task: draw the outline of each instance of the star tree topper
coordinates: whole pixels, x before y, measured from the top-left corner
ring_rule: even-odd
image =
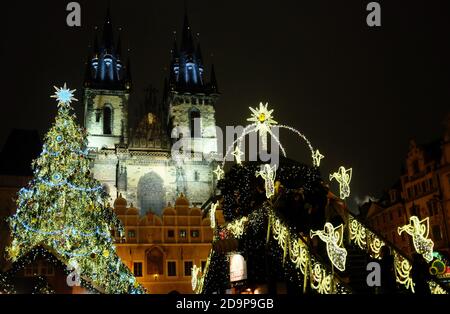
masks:
[[[274,120],[272,114],[274,110],[268,110],[268,103],[264,104],[260,102],[259,108],[253,108],[249,107],[253,115],[246,121],[252,122],[255,127],[255,132],[259,132],[264,148],[267,144],[267,135],[268,133],[272,134],[271,129],[273,126],[278,124],[278,122]]]
[[[64,104],[69,104],[73,101],[78,101],[77,99],[73,97],[76,90],[71,90],[67,88],[67,84],[65,82],[63,88],[59,88],[55,86],[54,87],[56,91],[51,97],[57,99],[58,102]]]

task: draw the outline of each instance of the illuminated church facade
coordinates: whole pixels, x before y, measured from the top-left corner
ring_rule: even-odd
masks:
[[[215,111],[215,104],[219,97],[218,87],[213,66],[207,81],[199,42],[195,43],[186,13],[180,44],[175,40],[171,53],[170,73],[165,82],[162,100],[158,101],[154,94],[149,93],[135,125],[130,126],[130,93],[133,87],[131,77],[129,62],[124,63],[120,38],[116,43],[110,13],[108,12],[103,29],[102,39],[95,41],[92,54],[87,62],[84,89],[84,124],[89,134],[88,140],[93,174],[106,188],[113,200],[122,196],[143,215],[149,212],[159,215],[182,194],[188,198],[193,206],[201,205],[210,198],[214,191],[216,181],[212,171],[214,167],[210,157],[217,153],[217,141]]]

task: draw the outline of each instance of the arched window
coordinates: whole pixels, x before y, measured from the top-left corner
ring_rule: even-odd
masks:
[[[201,117],[200,112],[198,109],[194,109],[190,111],[189,122],[190,120],[190,132],[191,138],[200,138],[201,136]]]
[[[109,106],[105,106],[103,110],[103,134],[106,135],[111,135],[112,133],[112,110]]]
[[[148,251],[147,256],[147,274],[150,275],[163,275],[164,273],[164,267],[163,258],[163,254],[161,250],[155,247]]]

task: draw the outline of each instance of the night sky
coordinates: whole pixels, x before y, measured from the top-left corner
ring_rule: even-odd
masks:
[[[218,125],[245,125],[249,106],[255,107],[262,101],[275,108],[275,120],[299,128],[326,156],[322,169],[324,176],[341,165],[353,168],[353,197],[376,196],[398,179],[410,141],[414,137],[420,144],[442,137],[444,116],[449,112],[450,70],[450,1],[378,1],[382,8],[382,27],[374,30],[366,25],[366,6],[369,1],[355,0],[264,1],[258,0],[230,0],[224,1],[192,0],[187,3],[192,30],[199,33],[208,74],[211,62],[215,64],[221,97],[217,105]],[[4,142],[11,128],[37,129],[43,134],[50,127],[56,112],[56,104],[49,98],[54,86],[66,83],[81,91],[87,54],[94,37],[94,27],[103,25],[108,1],[100,0],[79,1],[82,7],[82,28],[66,27],[66,6],[69,1],[57,0],[23,1],[2,2],[0,51],[2,59],[0,145]],[[135,106],[142,101],[145,87],[152,84],[161,90],[169,63],[174,30],[181,34],[184,8],[183,1],[167,0],[152,1],[112,0],[111,7],[114,28],[121,28],[123,47],[131,49],[131,67],[134,85],[130,106]],[[281,133],[290,158],[310,163],[310,156],[293,135]],[[75,105],[80,118],[83,110],[80,103]]]

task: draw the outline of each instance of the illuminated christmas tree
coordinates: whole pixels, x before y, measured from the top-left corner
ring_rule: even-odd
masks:
[[[62,89],[57,88],[54,97],[58,102],[58,111],[55,122],[45,137],[42,153],[33,163],[34,176],[27,187],[22,189],[18,195],[16,214],[9,218],[9,222],[13,241],[7,249],[9,259],[15,262],[38,246],[43,247],[51,252],[78,275],[98,290],[107,293],[144,293],[143,289],[138,283],[127,267],[123,264],[116,253],[111,230],[116,230],[122,234],[123,227],[109,205],[109,197],[102,186],[90,174],[87,146],[87,133],[77,125],[71,102],[74,101],[73,92],[64,85]]]

